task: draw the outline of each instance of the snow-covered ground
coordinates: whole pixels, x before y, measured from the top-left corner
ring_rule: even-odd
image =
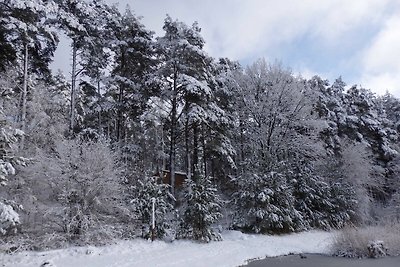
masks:
[[[10,255],[0,254],[0,266],[37,267],[46,262],[50,263],[42,266],[73,267],[133,267],[137,266],[144,267],[154,267],[158,266],[167,267],[202,267],[206,266],[231,267],[242,265],[246,263],[248,259],[262,258],[268,256],[277,256],[292,253],[328,253],[333,239],[333,233],[314,231],[279,236],[253,235],[244,234],[237,231],[225,231],[222,235],[224,240],[219,242],[211,242],[206,244],[180,240],[169,243],[161,241],[152,242],[140,239],[128,241],[121,241],[116,244],[102,247],[76,247],[45,252],[27,252]]]

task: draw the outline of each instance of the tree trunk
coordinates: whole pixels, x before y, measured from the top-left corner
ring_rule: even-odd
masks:
[[[26,43],[24,47],[25,52],[24,55],[24,75],[23,80],[22,101],[21,122],[21,130],[25,133],[26,131],[26,125],[27,99],[28,79],[28,43]],[[21,138],[20,149],[23,150],[24,148],[25,139],[25,135],[24,133]]]
[[[186,169],[187,177],[191,176],[191,168],[190,163],[191,165],[190,156],[190,138],[189,133],[190,135],[189,123],[189,119],[187,116],[185,126],[185,146],[186,160],[185,165]],[[186,110],[186,115],[187,113],[187,108]]]
[[[76,71],[77,49],[75,40],[73,40],[72,47],[72,64],[71,83],[71,93],[70,112],[70,132],[73,133],[75,125],[75,120],[76,114],[75,116],[76,110],[76,80],[77,76]]]
[[[192,166],[194,179],[198,179],[199,174],[200,176],[198,161],[199,157],[198,148],[199,148],[198,143],[198,127],[197,123],[194,123],[193,128],[193,164]]]
[[[204,127],[202,127],[201,130],[201,140],[203,156],[203,160],[204,168],[203,166],[204,172],[204,177],[207,177],[208,173],[207,163],[208,159],[208,156],[206,151],[206,147],[205,136]]]
[[[122,110],[122,104],[124,89],[123,91],[123,86],[121,83],[120,87],[118,99],[117,119],[116,132],[116,136],[117,142],[120,142],[121,138],[122,124],[122,119],[123,115]]]
[[[177,111],[177,73],[175,72],[174,74],[172,98],[171,122],[170,133],[171,131],[170,152],[170,173],[171,181],[170,179],[171,185],[171,193],[174,197],[175,195],[175,184],[176,152],[176,143]]]
[[[122,82],[120,85],[118,99],[117,116],[116,135],[117,142],[119,142],[121,139],[122,126],[123,114],[122,110],[123,106],[124,88],[125,85]],[[121,71],[124,76],[125,72],[125,64],[126,66],[125,59],[125,50],[123,49],[121,49]]]
[[[245,155],[244,146],[245,139],[244,132],[244,126],[243,122],[241,118],[239,118],[239,122],[240,138],[240,163],[242,163],[244,162]],[[244,166],[241,164],[240,164],[240,166]]]
[[[166,157],[164,156],[165,154],[165,149],[164,134],[163,127],[161,124],[161,141],[162,157],[162,166],[161,171],[164,171],[166,168]]]
[[[102,110],[100,102],[101,97],[100,80],[100,74],[98,74],[97,83],[97,89],[99,101],[98,106],[99,104],[98,119],[98,130],[100,135],[102,135],[103,131],[102,126],[102,113],[101,115]]]
[[[175,195],[175,171],[176,149],[175,141],[176,121],[176,112],[177,114],[176,107],[176,99],[174,99],[173,102],[172,108],[172,112],[171,117],[172,115],[171,124],[171,133],[170,152],[170,171],[171,181],[170,179],[171,185],[171,193],[174,197]]]

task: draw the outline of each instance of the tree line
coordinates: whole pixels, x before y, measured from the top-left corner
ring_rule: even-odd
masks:
[[[0,5],[0,169],[0,209],[5,219],[0,220],[0,232],[5,240],[20,240],[32,246],[39,240],[45,246],[58,246],[71,242],[106,242],[112,238],[148,236],[151,211],[151,199],[156,198],[157,235],[210,241],[219,237],[216,225],[253,232],[278,233],[318,228],[326,229],[339,228],[355,223],[373,224],[383,216],[398,220],[399,200],[399,143],[400,101],[392,95],[377,96],[369,90],[355,85],[346,90],[346,85],[340,77],[331,84],[319,76],[308,79],[293,74],[291,70],[278,63],[268,63],[263,58],[245,67],[227,58],[214,59],[206,53],[200,27],[196,22],[189,26],[166,15],[162,36],[155,36],[128,7],[124,13],[100,0],[1,0]],[[59,42],[59,35],[65,35],[71,42],[70,76],[52,72],[49,67]],[[185,186],[175,187],[176,173],[186,173]],[[161,183],[163,173],[168,173],[171,181],[169,185]]]

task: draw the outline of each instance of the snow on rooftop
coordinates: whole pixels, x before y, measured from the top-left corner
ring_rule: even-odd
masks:
[[[278,236],[244,234],[237,231],[226,231],[221,234],[225,241],[205,243],[196,243],[192,241],[181,240],[170,243],[159,241],[152,242],[140,239],[125,241],[121,241],[116,244],[103,247],[75,247],[45,252],[23,252],[13,255],[0,255],[3,262],[2,266],[37,267],[46,262],[51,262],[53,267],[133,267],[137,266],[144,267],[188,267],[202,267],[206,266],[231,267],[246,264],[247,260],[251,259],[285,255],[291,253],[329,253],[333,238],[333,233],[318,231],[305,232]]]

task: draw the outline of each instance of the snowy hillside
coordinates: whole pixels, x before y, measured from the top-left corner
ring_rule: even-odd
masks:
[[[224,241],[200,244],[190,241],[177,241],[170,243],[159,241],[151,242],[140,239],[129,241],[122,241],[117,244],[103,247],[91,247],[73,248],[43,252],[27,252],[14,255],[2,255],[4,262],[2,266],[37,267],[46,262],[50,263],[57,267],[132,267],[139,266],[144,267],[148,266],[173,267],[197,267],[208,266],[231,267],[245,264],[248,259],[261,258],[268,256],[275,256],[293,253],[328,253],[332,242],[333,234],[319,231],[306,232],[295,234],[278,236],[256,235],[249,235],[234,231],[227,231],[223,233]]]

